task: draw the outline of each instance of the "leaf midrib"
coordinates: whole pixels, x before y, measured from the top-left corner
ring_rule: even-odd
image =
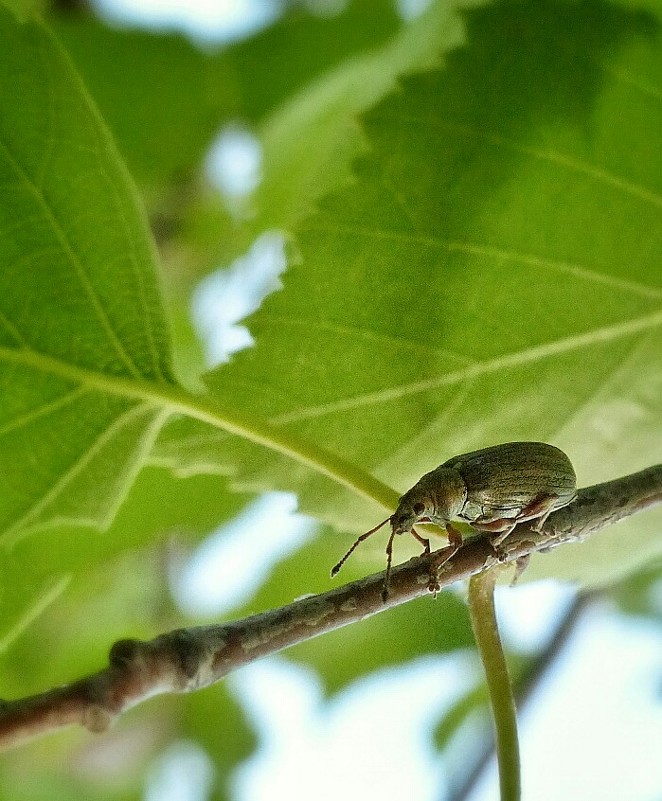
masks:
[[[387,241],[400,242],[408,245],[417,244],[450,252],[458,252],[470,255],[485,256],[496,259],[516,262],[528,266],[545,268],[583,279],[589,282],[653,299],[662,299],[662,289],[644,284],[628,278],[621,278],[605,273],[599,272],[597,268],[576,262],[570,262],[531,253],[497,247],[477,242],[463,241],[443,238],[433,234],[426,234],[415,231],[381,230],[355,224],[322,223],[312,222],[300,230],[355,236]]]
[[[178,385],[105,374],[71,364],[27,348],[15,349],[0,345],[0,362],[20,365],[63,378],[75,384],[82,384],[92,389],[121,397],[144,401],[173,414],[183,414],[289,457],[346,487],[360,495],[378,503],[388,510],[395,510],[399,496],[397,492],[354,464],[265,420],[224,407],[209,396],[194,396]]]

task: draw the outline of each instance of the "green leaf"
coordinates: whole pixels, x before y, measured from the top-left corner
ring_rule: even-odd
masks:
[[[257,746],[256,737],[247,718],[246,713],[229,689],[228,684],[223,682],[211,688],[173,699],[179,707],[182,720],[181,735],[194,741],[203,747],[214,763],[216,770],[214,780],[215,794],[211,797],[216,801],[222,799],[236,797],[228,789],[232,784],[232,774],[237,767],[251,756]]]
[[[652,459],[651,432],[659,423],[660,278],[655,262],[661,168],[654,157],[660,135],[659,106],[648,101],[661,61],[649,18],[612,8],[542,4],[533,13],[519,5],[482,9],[469,14],[470,46],[452,56],[447,70],[414,77],[364,120],[372,153],[357,164],[355,185],[332,198],[299,231],[303,264],[290,269],[284,291],[272,297],[251,322],[260,345],[208,377],[215,399],[193,397],[173,384],[160,305],[152,272],[154,255],[131,185],[87,95],[58,47],[39,25],[18,26],[3,14],[2,141],[3,218],[0,365],[4,404],[0,412],[0,468],[6,477],[0,512],[6,540],[54,522],[106,527],[143,462],[166,415],[180,413],[166,428],[151,459],[184,473],[227,472],[238,488],[283,487],[299,490],[304,508],[349,530],[367,527],[397,495],[360,466],[403,489],[449,454],[508,438],[555,438],[573,455],[583,479]],[[620,419],[618,461],[603,458],[615,440],[598,436],[601,414],[624,396],[631,405]],[[630,552],[628,568],[658,546],[648,536]]]
[[[658,624],[662,619],[662,610],[659,598],[660,577],[662,573],[662,559],[658,557],[650,562],[640,571],[628,577],[628,580],[613,588],[612,598],[618,605],[620,611],[627,615],[650,619]]]
[[[288,103],[291,97],[311,83],[333,71],[337,66],[355,59],[365,52],[387,43],[401,28],[402,20],[391,0],[350,0],[335,14],[325,15],[292,6],[277,23],[251,39],[231,47],[228,52],[234,63],[240,85],[244,109],[249,120],[258,123],[276,109]]]
[[[394,89],[403,75],[441,65],[444,53],[462,40],[462,29],[459,17],[453,7],[442,0],[435,0],[419,17],[392,30],[389,38],[375,36],[339,63],[332,63],[323,74],[313,74],[308,81],[291,87],[291,93],[259,120],[256,134],[263,150],[263,172],[259,186],[247,199],[230,204],[215,195],[208,195],[192,206],[182,236],[189,248],[201,242],[207,242],[207,252],[223,263],[244,253],[261,233],[273,229],[291,231],[297,223],[315,207],[316,202],[328,192],[351,182],[351,164],[354,157],[368,147],[357,117]],[[317,39],[308,40],[322,52],[334,51],[333,27],[327,34],[321,29]],[[340,36],[344,38],[351,29],[358,10],[348,14]],[[383,9],[373,9],[372,18],[384,18]],[[273,51],[265,53],[265,64],[273,58]],[[209,244],[214,238],[217,244],[213,249]]]
[[[64,54],[43,27],[37,24],[17,25],[6,12],[0,10],[0,183],[4,190],[0,211],[0,393],[0,474],[4,479],[0,501],[0,526],[4,540],[54,521],[107,525],[135,476],[160,426],[160,411],[144,401],[106,392],[104,379],[171,382],[167,335],[153,271],[155,255],[133,188],[103,124]]]
[[[399,78],[411,72],[441,66],[443,53],[461,40],[460,22],[452,7],[447,2],[433,2],[427,10],[411,23],[406,25],[382,47],[349,60],[305,87],[268,117],[261,129],[260,137],[264,150],[265,175],[253,202],[261,211],[252,227],[256,232],[273,228],[290,230],[302,217],[311,212],[316,201],[325,194],[350,182],[350,160],[366,147],[365,137],[355,118],[395,88]]]
[[[165,418],[173,413],[188,415],[280,453],[388,504],[392,503],[393,492],[378,481],[312,443],[299,440],[251,414],[224,409],[207,398],[192,396],[176,385],[171,375],[168,342],[154,274],[155,256],[133,189],[106,131],[72,67],[46,30],[38,25],[18,26],[5,12],[0,19],[3,65],[0,82],[3,113],[0,131],[0,178],[6,193],[0,224],[4,236],[0,245],[0,289],[0,385],[5,403],[0,410],[0,472],[5,480],[0,505],[0,528],[6,543],[24,533],[55,524],[107,527],[146,457]]]
[[[101,538],[88,527],[53,527],[40,533],[39,537],[24,537],[2,560],[2,587],[0,591],[0,659],[5,652],[13,665],[17,662],[17,650],[10,648],[29,626],[53,604],[71,592],[71,587],[83,587],[80,593],[95,597],[98,571],[126,554],[137,561],[136,551],[152,544],[161,547],[178,546],[184,549],[239,513],[247,501],[244,497],[223,491],[216,476],[201,475],[186,479],[174,477],[170,471],[148,467],[141,471],[113,522]],[[32,672],[40,660],[27,659],[18,669],[20,679],[29,682],[19,690],[25,692],[49,679],[46,674],[33,680]],[[117,588],[118,604],[131,604],[129,587]],[[47,671],[59,660],[58,648],[52,648]],[[140,568],[136,566],[129,574],[137,584],[141,582]],[[90,651],[86,640],[76,652],[79,659]],[[104,627],[102,647],[107,649],[110,633]],[[63,647],[68,655],[72,649],[72,645],[63,645],[69,637],[62,636]],[[113,614],[121,623],[122,615],[113,607]],[[105,595],[104,603],[110,607],[109,598]],[[82,607],[89,609],[89,597]],[[99,630],[95,629],[94,636],[98,638]]]
[[[253,409],[276,424],[368,468],[392,486],[405,490],[424,473],[454,454],[511,439],[553,440],[571,455],[583,485],[659,462],[658,440],[662,415],[662,284],[657,255],[661,246],[662,166],[662,105],[657,101],[662,65],[656,18],[601,3],[572,5],[549,3],[503,4],[467,13],[468,47],[451,54],[447,69],[406,79],[402,89],[367,115],[364,126],[373,151],[356,165],[356,185],[327,199],[319,213],[298,227],[301,260],[284,275],[284,290],[270,297],[248,323],[258,344],[209,376],[215,396]],[[379,521],[377,509],[312,478],[260,460],[259,454],[233,479],[236,486],[298,482],[304,510],[356,532]],[[530,576],[558,573],[562,562],[576,580],[605,581],[660,552],[659,512],[650,512],[649,523],[626,556],[606,547],[607,537],[539,559]],[[218,445],[198,428],[197,453],[172,448],[169,455],[182,471],[211,464]],[[217,465],[235,455],[224,441]]]
[[[163,212],[169,184],[175,181],[184,182],[190,171],[198,169],[206,150],[221,124],[241,111],[233,66],[226,55],[204,53],[180,36],[112,28],[91,17],[69,14],[52,16],[53,31],[66,48],[114,136],[135,180],[139,182],[144,195],[156,212]]]
[[[467,691],[456,700],[445,713],[436,725],[433,737],[436,746],[439,751],[443,751],[464,723],[477,711],[486,712],[489,701],[486,684],[481,683]]]

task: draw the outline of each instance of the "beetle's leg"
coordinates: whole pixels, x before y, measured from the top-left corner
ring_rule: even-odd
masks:
[[[431,565],[428,586],[428,590],[433,593],[435,599],[440,588],[439,579],[439,569],[451,559],[463,544],[463,540],[461,532],[448,522],[445,527],[449,541],[450,551],[444,555],[442,560]]]
[[[415,539],[423,545],[424,549],[424,554],[429,555],[431,551],[430,544],[430,540],[422,537],[412,528],[410,532]],[[434,593],[436,599],[436,594],[439,588],[438,582],[435,583],[436,588],[431,589]],[[429,582],[432,583],[432,577]],[[427,587],[430,588],[430,583]]]
[[[503,528],[494,536],[490,538],[490,542],[498,558],[502,561],[502,555],[499,549],[499,547],[507,538],[512,532],[517,525],[517,521],[509,520],[507,528]]]
[[[500,533],[507,530],[509,534],[516,524],[517,520],[516,518],[501,518],[486,520],[482,520],[479,518],[469,523],[472,527],[480,531],[496,533]]]
[[[487,532],[495,535],[490,538],[490,543],[498,559],[501,561],[503,556],[499,549],[499,547],[510,534],[517,524],[517,519],[513,518],[501,518],[483,522],[479,519],[471,523],[472,527],[482,532]]]
[[[491,538],[491,544],[498,558],[502,561],[503,555],[498,548],[512,532],[518,524],[536,519],[536,523],[530,526],[533,531],[540,532],[549,514],[555,509],[559,496],[555,494],[544,494],[539,496],[527,506],[523,508],[516,518],[509,520],[498,520],[477,526],[483,530],[488,530],[499,532],[495,537]],[[525,562],[522,568],[517,567],[514,579],[515,582],[527,566]],[[476,521],[471,525],[475,525]]]
[[[527,506],[523,508],[517,518],[518,523],[527,521],[537,519],[535,524],[531,526],[532,530],[540,532],[548,516],[555,508],[560,496],[556,494],[542,494],[535,499]]]
[[[519,557],[515,560],[515,571],[512,579],[510,583],[510,587],[514,587],[517,583],[525,571],[529,564],[531,556],[530,554],[526,554]]]
[[[450,523],[447,523],[445,527],[450,545],[454,548],[453,552],[451,556],[462,546],[463,540],[461,532]]]
[[[472,521],[471,526],[480,531],[493,532],[498,535],[491,539],[491,543],[495,549],[506,539],[518,524],[532,520],[536,520],[535,524],[530,527],[535,531],[540,531],[549,514],[556,508],[559,496],[555,494],[543,494],[538,496],[529,504],[521,509],[515,518],[506,518],[488,519],[484,516]]]
[[[431,550],[430,545],[430,540],[425,538],[420,535],[412,527],[410,533],[417,541],[423,545],[425,554],[429,554]]]

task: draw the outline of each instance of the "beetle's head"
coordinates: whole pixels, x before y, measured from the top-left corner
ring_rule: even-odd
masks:
[[[403,495],[400,499],[397,509],[390,519],[392,530],[394,534],[410,533],[414,525],[420,522],[430,522],[430,515],[433,514],[434,506],[432,498],[413,489]]]

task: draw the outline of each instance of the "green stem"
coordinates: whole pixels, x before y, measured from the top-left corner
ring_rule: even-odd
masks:
[[[472,626],[478,649],[485,671],[495,729],[496,750],[499,774],[501,801],[519,801],[521,791],[519,750],[515,704],[509,675],[497,624],[494,602],[494,587],[499,571],[496,567],[472,576],[469,585],[469,608]]]

